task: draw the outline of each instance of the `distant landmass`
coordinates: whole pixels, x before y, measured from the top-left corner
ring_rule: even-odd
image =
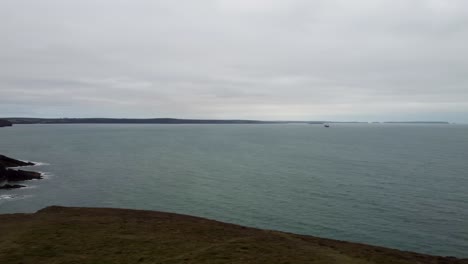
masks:
[[[4,118],[14,124],[263,124],[286,123],[292,123],[288,121],[269,121],[247,120],[228,120],[206,119],[187,119],[165,118],[135,119],[137,118]]]
[[[22,117],[20,118],[3,118],[0,122],[0,126],[10,126],[13,124],[291,124],[295,123],[302,124],[317,124],[334,123],[338,124],[343,123],[368,123],[370,122],[343,121],[272,121],[250,120],[236,119],[232,120],[228,119],[188,119],[166,118],[150,118],[146,119],[136,118],[26,118]],[[380,123],[405,124],[449,124],[449,122],[441,121],[389,121]],[[372,122],[376,124],[380,122]]]
[[[0,127],[12,126],[12,123],[10,121],[6,120],[0,119]]]
[[[387,121],[382,123],[400,124],[449,124],[449,122],[443,121]]]

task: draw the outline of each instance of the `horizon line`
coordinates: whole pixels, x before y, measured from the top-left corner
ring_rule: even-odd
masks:
[[[191,121],[234,121],[257,122],[292,122],[290,123],[296,122],[300,123],[313,122],[320,122],[327,123],[325,122],[336,123],[437,123],[460,124],[464,124],[461,122],[453,122],[442,120],[397,120],[375,121],[377,120],[369,121],[347,120],[342,121],[334,120],[312,120],[314,119],[306,120],[269,120],[253,119],[231,118],[226,119],[218,118],[186,118],[164,117],[152,117],[148,118],[134,117],[21,117],[15,116],[17,117],[0,117],[0,119],[7,119],[5,120],[14,119],[49,120],[90,120],[94,119],[101,120],[143,120],[168,120]]]

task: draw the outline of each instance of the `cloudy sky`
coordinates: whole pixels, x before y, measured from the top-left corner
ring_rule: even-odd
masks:
[[[259,0],[202,0],[198,1],[116,0],[0,0],[0,116],[57,117],[165,117],[192,118],[235,118],[277,120],[445,120],[457,122],[468,122],[468,1],[464,0]]]

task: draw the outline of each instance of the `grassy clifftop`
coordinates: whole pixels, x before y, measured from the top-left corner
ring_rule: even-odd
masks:
[[[80,208],[49,207],[34,214],[20,214],[0,215],[0,263],[32,263],[36,264],[45,263],[204,263],[360,263],[468,263],[467,259],[463,260],[425,255],[366,245],[272,231],[250,228],[194,217],[168,213],[118,209]]]

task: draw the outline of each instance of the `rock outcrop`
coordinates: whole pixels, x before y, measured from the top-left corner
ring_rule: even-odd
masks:
[[[9,167],[13,167],[28,166],[35,165],[35,164],[31,162],[27,162],[18,160],[2,155],[0,155],[0,166]]]
[[[8,182],[13,182],[30,180],[37,179],[42,179],[41,173],[30,171],[18,170],[10,169],[6,169],[5,174],[5,176]]]
[[[9,189],[25,187],[22,185],[11,185],[7,183],[14,182],[30,180],[37,179],[42,179],[42,174],[38,172],[28,171],[23,170],[11,169],[11,167],[29,166],[34,165],[34,163],[21,161],[10,158],[0,154],[0,189]]]

